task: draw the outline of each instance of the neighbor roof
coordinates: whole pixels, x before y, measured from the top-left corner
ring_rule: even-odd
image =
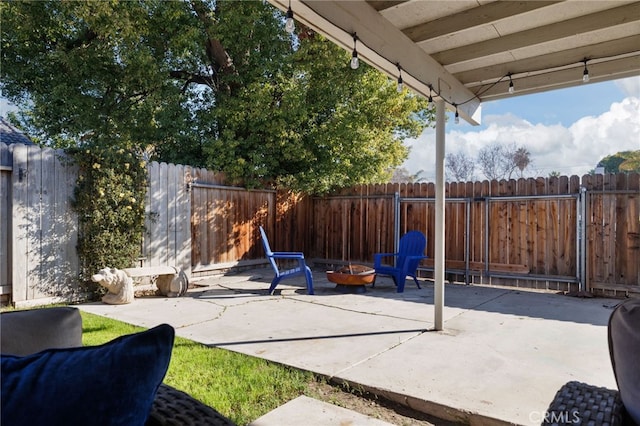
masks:
[[[15,127],[4,118],[0,116],[0,141],[8,145],[13,144],[20,144],[31,145],[35,144],[30,140],[31,139]]]

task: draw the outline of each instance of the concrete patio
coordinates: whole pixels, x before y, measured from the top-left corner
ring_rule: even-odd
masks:
[[[99,303],[80,305],[83,310],[145,327],[166,323],[175,327],[177,335],[206,344],[266,359],[362,386],[372,392],[441,418],[473,424],[540,424],[547,406],[563,383],[574,380],[616,389],[607,343],[607,323],[611,311],[621,301],[601,298],[585,299],[523,290],[451,284],[445,288],[445,331],[430,331],[433,325],[433,283],[424,280],[421,291],[408,281],[404,293],[397,294],[391,280],[381,277],[374,288],[368,287],[365,294],[340,294],[321,272],[314,272],[315,296],[306,295],[304,279],[283,280],[272,297],[266,293],[273,275],[270,270],[262,269],[208,278],[195,283],[199,285],[182,298],[143,297],[132,304],[116,306]]]

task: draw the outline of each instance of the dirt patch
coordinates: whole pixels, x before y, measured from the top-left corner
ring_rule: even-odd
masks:
[[[436,418],[410,408],[395,402],[380,398],[363,390],[344,385],[330,384],[320,379],[309,384],[309,396],[319,400],[352,410],[370,417],[378,419],[394,425],[403,426],[427,426],[431,425],[444,426],[459,426],[460,424]]]

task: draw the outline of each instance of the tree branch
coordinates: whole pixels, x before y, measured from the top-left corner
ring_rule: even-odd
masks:
[[[207,37],[206,44],[206,53],[212,67],[216,74],[232,75],[237,73],[232,60],[224,48],[222,44],[215,36],[212,30],[215,23],[210,15],[211,11],[201,0],[191,0],[190,5],[203,25]]]
[[[191,73],[187,71],[181,70],[174,70],[169,73],[170,77],[185,82],[182,88],[183,93],[190,84],[198,84],[205,85],[209,87],[216,92],[218,89],[213,77],[209,76]]]
[[[67,41],[65,47],[66,51],[70,51],[74,49],[90,43],[99,36],[99,35],[87,27],[80,37],[76,38],[77,39]]]

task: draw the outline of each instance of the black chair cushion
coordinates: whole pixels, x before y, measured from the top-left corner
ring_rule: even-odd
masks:
[[[611,360],[621,399],[628,415],[636,424],[640,424],[640,299],[629,299],[616,307],[609,320],[608,335]]]

